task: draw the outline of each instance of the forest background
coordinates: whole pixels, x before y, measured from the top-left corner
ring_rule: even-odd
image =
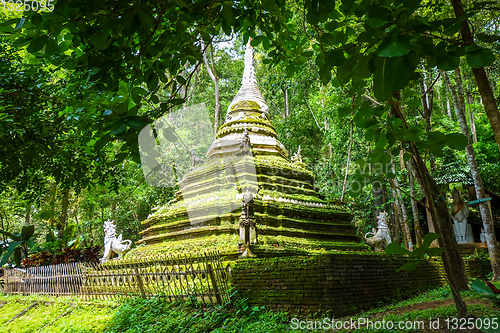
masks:
[[[473,69],[484,68],[497,104],[500,99],[500,42],[498,4],[494,2],[464,1],[465,15],[456,15],[456,1],[340,1],[331,6],[327,1],[259,1],[127,2],[102,2],[57,1],[53,11],[3,11],[0,15],[0,141],[1,145],[0,176],[0,229],[17,233],[23,225],[34,224],[38,247],[60,252],[66,245],[86,247],[102,245],[104,220],[113,219],[124,238],[139,240],[142,222],[154,208],[168,203],[176,189],[152,187],[145,183],[140,163],[137,133],[147,124],[169,112],[205,102],[215,129],[223,123],[226,109],[241,84],[244,46],[250,36],[256,50],[255,61],[260,90],[269,106],[272,121],[280,140],[292,154],[300,148],[303,159],[315,174],[317,187],[328,200],[340,200],[354,215],[361,234],[376,226],[375,214],[382,209],[390,211],[396,222],[391,224],[396,241],[403,241],[406,226],[416,244],[415,224],[425,229],[424,216],[407,193],[420,200],[426,193],[416,185],[407,165],[411,152],[401,142],[415,142],[431,175],[448,195],[455,185],[467,197],[461,185],[474,183],[464,148],[467,144],[455,110],[464,109],[482,181],[488,190],[500,193],[500,155],[491,118],[485,110]],[[399,92],[399,103],[413,132],[402,141],[397,135],[398,122],[390,114],[392,92]],[[473,43],[462,40],[464,21],[474,33]],[[389,172],[377,173],[369,165],[391,165]],[[481,223],[479,209],[472,209],[471,223]]]

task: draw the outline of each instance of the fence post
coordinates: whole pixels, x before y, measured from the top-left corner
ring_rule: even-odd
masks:
[[[4,292],[7,294],[9,294],[9,285],[8,278],[9,270],[7,268],[3,268],[4,272],[4,284],[3,289],[4,287]]]
[[[140,290],[142,297],[145,297],[145,293],[144,289],[143,282],[140,275],[139,276],[139,272],[136,266],[135,268],[134,266],[134,270],[136,275],[138,286]]]
[[[214,289],[215,294],[217,303],[222,305],[222,301],[218,287],[214,274],[214,272],[211,263],[208,263],[207,266],[211,282]]]

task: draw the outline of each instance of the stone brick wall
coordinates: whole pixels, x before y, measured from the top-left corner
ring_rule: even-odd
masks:
[[[491,262],[489,259],[483,258],[469,258],[471,259],[466,259],[464,260],[467,272],[469,277],[474,277],[483,279],[487,279],[488,275],[492,272]]]
[[[415,292],[446,284],[441,260],[420,264],[416,270],[409,272],[395,271],[409,260],[399,257],[391,257],[384,254],[366,253],[340,253],[307,257],[255,258],[238,261],[232,270],[231,279],[232,283],[252,304],[268,306],[275,309],[284,309],[295,314],[305,314],[329,311],[336,316],[352,314],[361,309],[366,309],[391,300],[398,300]],[[467,266],[476,271],[485,265],[476,263]]]

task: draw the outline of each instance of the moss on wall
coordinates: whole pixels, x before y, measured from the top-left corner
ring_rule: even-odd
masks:
[[[252,304],[268,306],[275,309],[286,309],[292,313],[303,314],[323,313],[329,311],[336,316],[348,315],[390,300],[398,300],[424,290],[446,284],[441,260],[435,260],[420,264],[416,270],[411,272],[395,271],[410,259],[377,253],[338,252],[340,253],[302,257],[256,258],[237,261],[232,270],[232,283]],[[465,262],[471,277],[482,277],[489,262],[482,259]]]

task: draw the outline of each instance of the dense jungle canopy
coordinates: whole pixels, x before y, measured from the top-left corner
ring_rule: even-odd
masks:
[[[176,189],[172,187],[153,187],[144,182],[137,136],[144,127],[167,113],[204,102],[215,129],[222,124],[227,108],[239,86],[243,69],[244,46],[248,40],[255,48],[257,78],[281,142],[292,154],[300,148],[303,159],[315,174],[319,190],[328,199],[340,201],[354,213],[361,234],[373,228],[375,211],[404,209],[413,244],[418,243],[415,223],[424,223],[425,215],[411,199],[429,196],[424,188],[416,186],[408,165],[416,154],[446,196],[454,186],[465,193],[461,186],[473,184],[477,173],[471,171],[465,146],[472,146],[483,185],[493,195],[500,192],[500,115],[497,108],[500,101],[500,8],[497,1],[379,0],[327,0],[158,1],[103,1],[59,0],[44,9],[20,8],[5,2],[0,19],[0,229],[17,233],[23,225],[34,224],[39,246],[61,248],[76,235],[83,246],[101,245],[103,235],[102,222],[111,217],[127,239],[138,240],[142,222],[155,207],[168,203]],[[71,237],[55,245],[56,232],[61,236],[70,225]],[[471,222],[482,223],[478,207],[471,216]],[[493,224],[499,224],[500,213],[494,209]],[[406,232],[397,227],[399,242]]]

